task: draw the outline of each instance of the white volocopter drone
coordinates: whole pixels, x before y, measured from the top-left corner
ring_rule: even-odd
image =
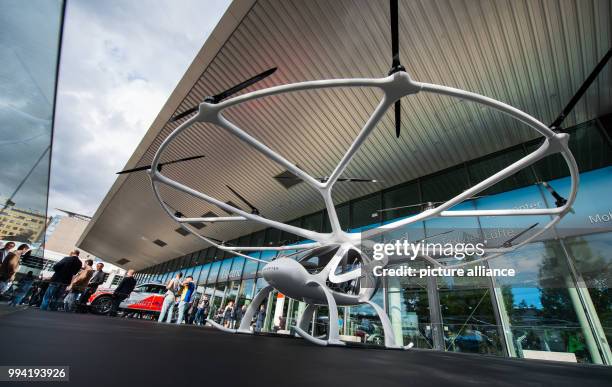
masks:
[[[369,239],[414,223],[437,217],[516,216],[533,216],[550,215],[550,221],[536,232],[533,225],[498,248],[488,249],[482,258],[444,267],[454,267],[474,264],[514,250],[530,242],[559,222],[570,210],[575,200],[579,179],[577,164],[568,147],[569,134],[558,132],[561,122],[577,102],[571,102],[550,128],[524,112],[496,100],[463,90],[412,80],[399,61],[397,0],[391,0],[392,66],[388,76],[381,78],[337,79],[302,82],[272,87],[225,99],[233,94],[272,74],[276,68],[264,72],[217,95],[208,97],[198,107],[190,109],[174,117],[171,121],[177,121],[191,115],[165,139],[157,151],[150,166],[139,167],[121,172],[126,173],[138,170],[149,170],[153,191],[165,212],[184,229],[219,249],[247,259],[264,263],[262,274],[268,284],[255,295],[237,329],[228,329],[209,319],[210,324],[223,331],[243,333],[251,333],[250,324],[257,310],[273,289],[308,305],[294,328],[298,334],[313,343],[321,345],[345,345],[339,335],[337,306],[369,305],[376,311],[384,329],[384,345],[389,348],[405,348],[395,340],[390,320],[382,308],[370,300],[380,285],[365,268],[371,267],[373,260],[362,247],[362,233],[349,233],[342,231],[332,198],[333,186],[340,181],[369,181],[364,179],[349,179],[341,177],[347,166],[389,108],[394,104],[396,133],[399,138],[401,125],[400,98],[419,93],[434,93],[472,101],[500,111],[524,123],[544,137],[543,142],[536,150],[451,199],[436,206],[431,206],[418,214],[389,223],[367,231]],[[263,217],[258,209],[232,189],[227,187],[252,210],[247,212],[169,178],[161,173],[163,165],[203,157],[197,156],[164,163],[160,162],[166,148],[185,130],[197,122],[209,123],[218,126],[286,169],[319,192],[324,201],[332,231],[328,233],[316,232]],[[260,98],[305,90],[348,87],[379,89],[383,94],[381,101],[328,178],[316,178],[310,175],[226,119],[223,113],[228,108]],[[557,153],[562,155],[569,169],[571,180],[571,189],[567,199],[560,196],[548,185],[544,183],[556,200],[556,208],[473,210],[448,210],[545,157]],[[230,246],[218,240],[200,234],[193,224],[213,222],[241,222],[252,221],[302,237],[307,243],[274,247],[268,246]],[[223,217],[186,217],[162,200],[158,188],[160,183],[212,204],[234,215]],[[306,333],[317,305],[328,305],[330,323],[326,340]],[[244,254],[253,251],[298,251],[298,259],[290,255],[266,261]],[[383,263],[388,266],[403,263],[401,258],[388,257]],[[427,254],[420,257],[436,266],[444,265]],[[510,244],[528,231],[533,232],[520,243]]]

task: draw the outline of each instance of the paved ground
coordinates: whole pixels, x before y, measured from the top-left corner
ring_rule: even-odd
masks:
[[[0,311],[0,365],[70,365],[70,383],[50,383],[60,385],[117,387],[122,386],[281,386],[332,386],[336,387],[383,386],[610,386],[612,382],[612,367],[592,366],[502,358],[421,350],[399,351],[353,348],[325,348],[314,346],[300,339],[228,334],[208,328],[159,324],[154,322],[52,312],[42,312],[36,309],[16,310],[1,306]]]

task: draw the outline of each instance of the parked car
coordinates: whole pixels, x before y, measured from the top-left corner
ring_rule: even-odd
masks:
[[[166,290],[166,286],[158,283],[144,283],[146,284],[137,285],[129,297],[120,304],[119,309],[125,312],[139,312],[143,314],[158,315],[162,307]],[[113,289],[100,289],[90,296],[88,303],[90,311],[95,314],[106,314],[110,311],[112,300]]]

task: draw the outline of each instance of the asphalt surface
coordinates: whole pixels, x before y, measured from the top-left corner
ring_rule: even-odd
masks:
[[[41,383],[45,385],[103,387],[136,386],[326,386],[343,387],[368,386],[612,386],[612,367],[573,364],[421,350],[402,351],[358,348],[318,347],[299,339],[222,333],[211,328],[159,324],[155,322],[56,312],[43,312],[36,309],[12,309],[2,305],[0,309],[0,365],[15,366],[38,365],[70,366],[70,382]]]

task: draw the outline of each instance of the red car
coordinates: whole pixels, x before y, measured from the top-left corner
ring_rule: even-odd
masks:
[[[144,283],[146,284],[137,285],[129,297],[122,302],[119,307],[121,310],[135,312],[143,312],[155,315],[160,313],[166,292],[166,286],[158,283]],[[99,314],[106,314],[110,311],[112,300],[113,289],[98,289],[88,300],[88,304],[92,313]]]

